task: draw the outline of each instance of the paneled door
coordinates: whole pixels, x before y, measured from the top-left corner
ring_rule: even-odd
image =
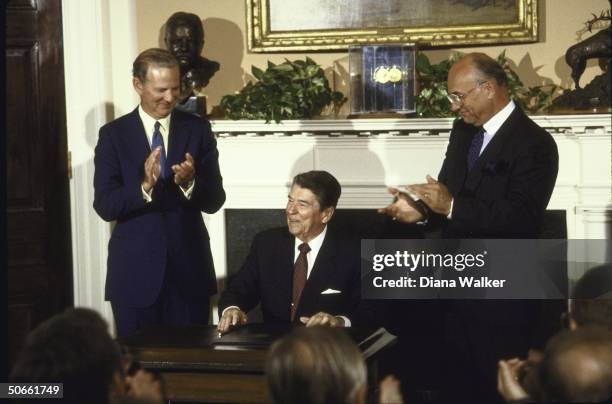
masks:
[[[61,0],[10,0],[6,7],[6,102],[7,134],[6,142],[8,273],[8,363],[9,370],[24,342],[28,332],[42,321],[72,304],[72,276],[69,189],[64,85],[61,6]]]

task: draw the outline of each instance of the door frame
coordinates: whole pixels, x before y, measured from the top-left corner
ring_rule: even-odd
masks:
[[[138,99],[132,87],[131,66],[138,53],[136,26],[136,6],[134,1],[116,0],[63,0],[62,5],[67,132],[69,153],[71,157],[72,175],[70,182],[70,196],[72,243],[74,307],[88,307],[96,310],[113,326],[113,319],[110,304],[104,301],[104,288],[106,272],[107,246],[111,231],[111,224],[103,221],[93,210],[93,158],[99,128],[106,123],[132,110],[138,103]]]

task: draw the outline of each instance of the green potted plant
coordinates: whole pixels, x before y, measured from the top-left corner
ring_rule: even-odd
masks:
[[[268,63],[268,68],[264,71],[252,65],[251,71],[256,81],[250,82],[237,94],[223,96],[220,102],[220,107],[230,119],[263,119],[267,122],[274,121],[279,122],[284,119],[297,119],[310,118],[320,114],[324,108],[331,105],[335,113],[346,100],[346,98],[341,92],[332,91],[321,67],[307,56],[304,60],[287,61],[281,64]]]

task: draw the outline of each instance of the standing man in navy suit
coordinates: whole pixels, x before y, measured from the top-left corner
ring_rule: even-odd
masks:
[[[406,186],[427,206],[427,217],[411,206],[396,188],[388,190],[397,197],[394,203],[378,211],[405,223],[426,222],[429,228],[440,228],[443,238],[539,238],[544,214],[555,184],[558,170],[558,151],[553,137],[530,119],[509,97],[506,73],[496,61],[481,52],[467,55],[451,67],[448,78],[448,96],[452,109],[461,116],[454,123],[445,158],[437,180],[427,175],[427,183]],[[449,302],[440,323],[445,325],[445,345],[450,373],[445,382],[453,399],[475,402],[496,400],[496,366],[498,360],[511,357],[523,357],[536,344],[541,302],[520,300],[504,301],[464,300]]]
[[[160,49],[147,49],[137,57],[133,65],[133,85],[140,98],[140,104],[134,111],[103,126],[95,149],[94,208],[104,220],[116,222],[109,244],[105,298],[111,302],[119,336],[127,335],[148,324],[207,324],[209,317],[209,297],[216,293],[216,282],[208,235],[200,212],[214,213],[223,205],[226,196],[222,185],[215,139],[206,120],[174,109],[180,93],[179,63],[170,52]]]

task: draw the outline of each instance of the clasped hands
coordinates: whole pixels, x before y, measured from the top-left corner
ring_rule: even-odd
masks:
[[[248,320],[247,316],[241,309],[231,307],[224,311],[216,329],[221,333],[227,332],[232,326],[246,324]],[[334,316],[328,313],[320,312],[312,316],[308,317],[302,316],[299,320],[308,327],[319,325],[334,327],[343,327],[345,323],[343,318],[338,316]]]
[[[142,185],[145,192],[149,192],[156,184],[160,176],[161,167],[160,163],[161,145],[152,151],[147,158],[144,164],[144,177]],[[195,175],[195,169],[193,157],[189,153],[185,153],[185,160],[179,164],[175,164],[171,168],[174,173],[174,183],[186,189],[189,186]]]
[[[432,211],[446,216],[450,213],[452,197],[447,187],[434,179],[429,175],[426,176],[427,183],[408,185],[404,187],[419,197],[427,206]],[[394,201],[389,205],[383,208],[377,209],[378,213],[384,214],[404,223],[415,223],[423,219],[423,215],[410,204],[406,196],[401,193],[397,188],[389,187],[388,192],[395,197]]]

